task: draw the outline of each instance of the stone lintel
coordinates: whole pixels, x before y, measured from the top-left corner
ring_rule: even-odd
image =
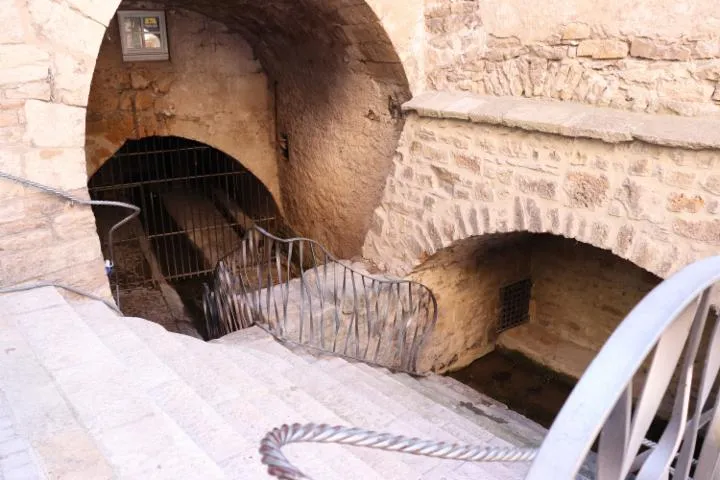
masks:
[[[596,139],[609,143],[629,142],[635,140],[658,145],[691,149],[703,149],[720,148],[720,118],[708,117],[688,117],[630,112],[604,107],[591,106],[577,103],[532,99],[521,97],[498,97],[463,93],[428,91],[417,96],[403,105],[404,112],[415,111],[418,115],[426,117],[447,118],[518,128],[565,136]]]

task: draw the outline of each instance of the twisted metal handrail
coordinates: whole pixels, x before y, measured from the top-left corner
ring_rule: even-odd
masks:
[[[393,435],[355,428],[314,424],[283,426],[270,431],[261,442],[260,452],[269,474],[283,480],[311,479],[289,462],[281,450],[284,445],[300,442],[336,443],[466,461],[533,461],[526,480],[573,480],[585,464],[595,463],[597,480],[622,480],[633,474],[636,480],[712,480],[720,478],[720,404],[718,394],[720,363],[720,321],[717,314],[709,315],[712,289],[720,279],[720,256],[696,262],[660,284],[633,309],[608,340],[578,383],[539,448],[499,448],[452,444]],[[646,438],[651,423],[661,406],[664,396],[673,402],[671,415],[657,443]],[[693,373],[700,351],[703,355],[702,373],[698,378]],[[588,462],[592,446],[599,439],[595,462]],[[641,393],[635,401],[633,382],[643,384]],[[647,374],[638,376],[644,363],[649,360],[650,364]],[[698,394],[693,400],[690,393],[695,378]]]
[[[262,463],[268,466],[268,473],[282,480],[298,480],[311,478],[289,462],[281,450],[283,446],[293,443],[309,442],[316,443],[335,443],[437,458],[481,462],[531,462],[537,454],[537,448],[492,447],[456,444],[440,441],[434,441],[355,428],[322,424],[293,424],[274,429],[263,438],[260,449]]]
[[[239,247],[221,260],[215,269],[212,286],[205,286],[204,305],[208,337],[215,338],[254,325],[259,325],[280,340],[401,371],[417,373],[417,355],[437,320],[437,304],[432,292],[422,284],[407,280],[383,278],[360,272],[340,262],[322,246],[313,240],[302,238],[280,239],[256,225],[248,229]]]
[[[112,226],[108,234],[108,244],[109,266],[111,270],[114,265],[113,236],[116,230],[136,217],[140,214],[141,210],[140,208],[132,204],[117,201],[89,200],[77,197],[65,191],[4,172],[0,171],[0,178],[4,178],[19,184],[31,187],[64,199],[74,204],[89,206],[108,206],[124,208],[132,211],[129,215]],[[119,287],[116,287],[115,298],[118,310],[120,305],[120,298]],[[67,287],[56,282],[53,286],[67,289]]]

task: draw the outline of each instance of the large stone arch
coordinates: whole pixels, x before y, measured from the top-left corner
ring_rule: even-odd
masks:
[[[515,232],[550,233],[583,242],[609,251],[664,279],[693,261],[716,252],[718,233],[717,209],[719,204],[717,177],[709,171],[717,161],[716,151],[708,148],[683,149],[638,141],[612,142],[547,133],[486,123],[424,117],[412,114],[408,119],[395,160],[394,173],[389,177],[381,206],[376,210],[372,228],[365,241],[364,255],[397,274],[406,275],[429,256],[457,241],[471,236]]]
[[[391,166],[391,157],[402,126],[397,107],[423,84],[421,71],[422,5],[412,0],[355,2],[310,0],[298,1],[283,0],[271,2],[174,2],[172,8],[185,8],[216,19],[247,39],[268,75],[279,79],[279,106],[294,106],[298,113],[292,118],[279,118],[279,126],[290,136],[291,161],[278,164],[279,193],[289,221],[299,233],[318,238],[342,256],[358,252],[374,210],[381,198],[383,183]],[[0,169],[86,197],[87,170],[85,160],[86,109],[96,59],[107,27],[115,28],[113,18],[120,1],[39,0],[28,3],[10,3],[2,16],[9,26],[0,36],[2,64],[4,89]],[[3,189],[4,207],[2,283],[18,284],[35,278],[67,281],[72,267],[72,283],[102,294],[108,294],[101,253],[89,208],[66,209],[66,204],[31,190]],[[305,85],[320,85],[319,92],[305,95],[294,79],[305,78]],[[320,46],[316,56],[299,54],[302,46]],[[319,118],[311,132],[302,131],[304,122]],[[34,262],[28,263],[25,249],[32,245]],[[344,159],[341,164],[322,165],[327,159]],[[38,242],[27,241],[28,231],[38,235]],[[366,95],[371,101],[359,100],[355,92]]]
[[[253,169],[251,160],[248,165],[269,186],[282,206],[288,222],[298,233],[315,238],[326,244],[338,255],[347,256],[358,253],[375,207],[380,202],[383,185],[391,166],[391,158],[403,124],[399,105],[410,97],[410,88],[403,64],[388,34],[370,5],[363,3],[348,5],[342,2],[288,1],[237,3],[218,0],[202,2],[174,2],[169,14],[181,9],[186,9],[222,23],[229,32],[239,34],[248,42],[267,76],[267,95],[273,120],[269,126],[268,146],[258,154],[268,158],[259,161],[265,167]],[[148,3],[126,1],[119,8],[147,7],[163,8],[164,2]],[[279,143],[290,145],[288,158],[280,154]],[[397,15],[397,10],[385,8],[384,15]],[[199,138],[203,142],[213,144],[208,138]],[[223,150],[232,152],[232,148],[221,146]]]
[[[437,251],[415,268],[408,278],[426,284],[434,292],[438,305],[437,323],[422,351],[419,362],[423,370],[441,372],[456,370],[499,348],[512,350],[565,375],[579,378],[610,335],[635,305],[651,290],[661,282],[660,278],[604,249],[557,235],[541,233],[516,232],[487,234],[465,238]]]
[[[90,178],[128,140],[137,140],[151,136],[175,136],[197,141],[221,151],[234,158],[257,177],[271,192],[277,204],[281,205],[277,160],[274,147],[274,128],[267,76],[250,46],[240,34],[231,31],[223,24],[191,11],[174,8],[166,13],[168,37],[173,39],[171,46],[172,62],[123,62],[119,35],[114,27],[109,28],[103,40],[96,64],[87,108],[86,139],[87,173]]]

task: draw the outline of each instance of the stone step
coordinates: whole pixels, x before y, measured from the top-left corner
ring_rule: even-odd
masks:
[[[431,401],[407,386],[399,384],[392,379],[400,374],[392,374],[359,362],[343,368],[352,371],[365,382],[374,385],[378,390],[386,393],[386,397],[397,399],[400,403],[408,407],[402,418],[405,423],[413,425],[428,425],[412,435],[426,439],[446,441],[453,443],[466,443],[502,447],[518,446],[496,434],[504,428],[491,422],[485,422],[482,427],[470,422],[441,405]],[[455,468],[477,475],[492,474],[500,475],[506,478],[523,478],[527,469],[527,465],[519,464],[485,463],[470,466],[460,465]],[[332,371],[333,376],[342,373],[342,368]],[[444,461],[443,464],[450,466],[458,462]]]
[[[373,383],[383,381],[384,374],[378,370],[379,380],[357,369],[355,365],[337,357],[312,355],[300,347],[291,352],[278,343],[257,341],[257,335],[253,335],[252,348],[258,350],[273,350],[274,354],[268,356],[269,359],[283,357],[281,368],[286,368],[286,362],[294,362],[297,367],[283,372],[285,376],[292,379],[305,378],[304,382],[293,380],[300,386],[337,413],[351,425],[383,431],[457,443],[486,441],[491,440],[492,445],[503,446],[509,445],[487,432],[472,426],[461,427],[457,424],[451,424],[447,430],[429,420],[438,416],[438,412],[432,410],[436,405],[412,390],[392,382],[387,383],[393,393],[388,394],[387,389],[378,389]],[[446,474],[462,466],[461,462],[445,461],[415,456],[390,454],[384,467],[385,471],[392,471],[392,465],[401,462],[415,471],[415,475],[427,475],[431,473]],[[482,473],[492,470],[506,478],[523,478],[525,469],[520,473],[508,472],[506,466],[499,464],[484,464]],[[419,404],[407,398],[408,394],[420,399],[431,411],[420,413]],[[377,452],[370,452],[370,456],[362,456],[369,462],[373,461],[372,455],[378,456]],[[402,394],[402,402],[395,401],[392,394]],[[453,415],[451,411],[441,408],[441,414]],[[409,478],[410,472],[404,472],[399,478]],[[464,419],[456,415],[459,423],[465,423]],[[230,338],[225,342],[234,342]],[[242,346],[241,341],[235,345]],[[379,457],[385,457],[383,452]]]
[[[93,302],[85,305],[73,305],[85,321],[105,344],[134,374],[137,388],[148,393],[158,406],[171,417],[214,462],[221,467],[227,478],[250,478],[263,475],[263,469],[260,463],[256,445],[252,444],[242,437],[206,402],[152,351],[146,343],[124,323],[139,321],[134,319],[118,319],[111,310],[101,304]]]
[[[1,388],[0,389],[0,479],[9,480],[39,480],[47,478],[41,469],[37,455],[27,438],[20,432],[13,417],[10,405]]]
[[[216,343],[207,344],[190,337],[171,334],[158,335],[154,328],[142,324],[140,319],[132,319],[130,324],[170,368],[180,375],[187,384],[233,427],[235,431],[258,450],[262,437],[272,429],[285,423],[306,422],[305,418],[268,387],[273,384],[251,371],[241,368],[246,358],[251,357],[247,350],[239,349],[242,358],[233,362]],[[349,472],[359,478],[382,478],[379,474],[348,453],[338,453],[339,446],[328,446],[324,455],[316,455],[311,446],[299,445],[294,451],[308,451],[302,463],[310,471],[318,472],[318,478],[334,478],[349,464],[354,467]],[[328,413],[315,410],[315,414],[321,419],[334,420]],[[254,464],[260,465],[259,457]]]
[[[276,417],[275,424],[271,427],[278,427],[284,423],[296,423],[309,422],[311,418],[318,418],[317,423],[336,424],[342,420],[305,390],[290,382],[284,384],[276,378],[278,374],[274,372],[260,375],[256,367],[250,367],[248,360],[254,353],[253,349],[237,347],[231,349],[205,344],[203,358],[210,364],[227,371],[232,371],[235,376],[240,373],[261,383],[268,389],[264,395],[246,397],[244,401],[251,401],[263,406],[263,410],[271,414],[270,418]],[[335,445],[323,446],[326,453],[322,458],[334,471],[342,472],[345,468],[344,478],[383,478],[382,472],[375,471],[354,454],[355,450]],[[312,451],[313,446],[302,446],[302,448]],[[272,345],[267,345],[271,350],[276,348]],[[272,340],[271,343],[283,348]],[[259,446],[260,437],[255,445]],[[192,343],[183,339],[184,343]],[[263,434],[268,433],[268,428]]]
[[[461,402],[468,403],[474,406],[479,405],[486,409],[492,414],[498,416],[508,423],[521,426],[526,431],[527,441],[537,443],[543,440],[548,430],[541,425],[510,409],[504,404],[448,376],[431,375],[418,380],[421,386],[437,391],[447,398],[456,400],[458,405]]]
[[[280,343],[256,326],[209,343],[174,333],[143,319],[121,317],[99,302],[73,302],[72,307],[53,289],[39,293],[0,301],[0,312],[5,305],[10,314],[0,319],[0,376],[0,479],[17,478],[201,478],[256,479],[270,478],[259,460],[260,439],[272,429],[286,423],[324,423],[344,425],[433,440],[494,446],[522,445],[538,433],[537,426],[499,404],[438,377],[417,378]],[[524,477],[529,464],[459,462],[340,445],[295,444],[282,449],[291,461],[317,480],[340,478],[352,480],[468,480],[473,479],[518,480]],[[477,408],[457,407],[466,403]]]
[[[285,370],[280,375],[272,356],[263,356],[250,360],[248,356],[241,353],[243,349],[242,345],[224,346],[230,357],[246,363],[250,369],[273,384],[273,391],[299,390],[307,394],[333,413],[336,417],[332,422],[308,415],[304,421],[318,423],[327,423],[354,426],[374,425],[378,428],[389,424],[394,418],[369,399],[359,395],[350,387],[328,377],[324,372],[324,361],[338,361],[334,356],[319,362],[316,358],[313,365],[296,360],[295,366]],[[351,448],[351,453],[373,466],[377,471],[384,472],[384,478],[413,479],[414,472],[398,461],[398,455],[387,452],[378,452],[360,448]],[[287,362],[281,359],[276,359],[281,367],[287,366]],[[290,423],[300,422],[297,418]],[[257,343],[255,349],[261,346]],[[267,346],[272,349],[276,347]]]
[[[435,408],[440,408],[445,412],[450,411],[495,436],[504,440],[511,446],[537,446],[544,436],[538,434],[537,427],[533,422],[508,410],[505,406],[493,401],[490,406],[479,402],[474,403],[465,398],[458,399],[451,395],[452,391],[443,391],[441,386],[434,385],[426,378],[414,378],[406,374],[402,373],[388,376],[392,380],[425,397],[427,402]],[[364,369],[367,366],[359,366]]]
[[[105,346],[54,289],[40,289],[11,295],[17,315],[3,318],[3,348],[17,350],[16,363],[2,366],[3,387],[16,417],[21,417],[26,436],[46,464],[45,469],[51,478],[66,475],[99,478],[222,478],[222,472],[148,397],[134,389],[132,375]],[[37,311],[37,307],[45,298],[54,301],[54,305]],[[18,303],[24,303],[26,308],[18,308]]]

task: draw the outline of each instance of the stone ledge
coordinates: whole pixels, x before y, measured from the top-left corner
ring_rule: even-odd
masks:
[[[604,107],[597,107],[574,103],[531,99],[520,97],[499,97],[462,93],[428,91],[417,96],[403,105],[403,111],[416,111],[420,116],[460,120],[519,128],[526,130],[575,137],[598,139],[611,144],[636,140],[658,145],[691,149],[720,148],[720,118],[708,117],[683,117],[671,115],[658,115],[630,112]]]

